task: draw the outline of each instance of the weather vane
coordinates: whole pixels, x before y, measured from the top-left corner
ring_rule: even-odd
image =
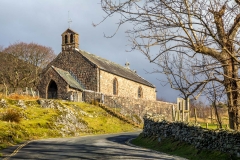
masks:
[[[68,12],[68,19],[69,27],[70,29],[70,24],[72,21],[69,16],[69,10]]]

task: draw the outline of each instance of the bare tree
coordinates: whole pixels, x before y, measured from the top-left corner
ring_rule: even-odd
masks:
[[[56,56],[52,48],[44,46],[35,43],[31,43],[17,42],[13,44],[12,44],[3,50],[2,52],[10,54],[16,57],[17,58],[22,60],[28,63],[38,67],[41,68],[43,68],[56,57]]]
[[[34,79],[35,79],[34,72],[36,67],[25,62],[15,57],[10,54],[2,53],[0,53],[1,58],[0,61],[1,66],[0,71],[0,84],[4,84],[4,85],[15,89],[19,87],[32,87],[34,86],[31,81]]]
[[[199,55],[205,55],[210,57],[216,61],[221,68],[218,74],[222,76],[222,84],[224,87],[227,94],[228,100],[229,126],[233,129],[239,130],[240,117],[239,102],[240,95],[239,90],[240,85],[239,80],[239,55],[240,45],[239,41],[240,15],[240,0],[214,0],[210,1],[206,0],[200,0],[196,1],[188,0],[155,0],[157,1],[147,0],[142,1],[134,0],[124,0],[120,1],[108,0],[101,0],[102,9],[104,10],[107,15],[101,22],[115,14],[120,14],[121,18],[118,24],[118,28],[122,25],[129,22],[133,25],[131,29],[127,31],[132,45],[132,49],[137,49],[146,55],[151,62],[156,62],[159,56],[165,53],[168,54],[180,53],[190,57],[196,57]],[[151,52],[155,47],[158,47],[158,54]]]
[[[51,48],[40,45],[33,43],[29,43],[29,44],[22,42],[19,42],[12,44],[3,50],[1,54],[2,59],[1,60],[2,68],[1,66],[0,73],[1,77],[0,79],[2,84],[4,83],[9,85],[9,86],[14,88],[21,87],[36,87],[39,81],[39,75],[43,67],[44,67],[51,61],[52,61],[55,56],[54,52]]]
[[[216,116],[217,122],[218,123],[220,128],[222,128],[222,122],[221,118],[219,114],[218,108],[218,104],[222,102],[220,101],[224,99],[224,95],[227,95],[223,93],[225,93],[224,89],[221,84],[218,84],[213,82],[209,84],[208,85],[206,90],[207,94],[206,92],[207,99],[208,99],[210,103],[211,101],[211,106],[214,110]]]
[[[213,77],[204,78],[199,76],[194,76],[197,74],[198,70],[196,67],[197,63],[194,63],[190,61],[188,57],[184,57],[184,55],[180,54],[172,55],[174,56],[170,57],[169,54],[164,54],[160,56],[159,55],[158,61],[157,63],[160,69],[154,71],[156,72],[165,74],[167,77],[167,83],[170,84],[171,88],[180,91],[180,95],[183,99],[187,100],[191,96],[195,99],[196,99],[200,96],[204,89],[206,85],[209,81],[212,81],[217,80]],[[159,80],[162,81],[164,80]]]

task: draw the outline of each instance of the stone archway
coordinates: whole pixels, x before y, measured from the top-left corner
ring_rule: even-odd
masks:
[[[58,98],[57,95],[58,88],[57,87],[57,83],[56,85],[55,81],[51,80],[48,87],[47,94],[47,98],[50,99],[57,99]]]

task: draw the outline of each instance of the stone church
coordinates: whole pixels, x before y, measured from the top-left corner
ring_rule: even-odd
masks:
[[[43,71],[41,75],[41,80],[39,86],[39,91],[40,97],[44,98],[55,99],[69,99],[70,101],[72,95],[78,96],[77,101],[81,101],[82,94],[86,91],[92,91],[107,95],[121,97],[127,97],[136,99],[151,100],[156,100],[156,87],[138,75],[127,66],[122,66],[110,61],[95,55],[79,49],[79,36],[76,32],[69,28],[62,35],[62,51]]]

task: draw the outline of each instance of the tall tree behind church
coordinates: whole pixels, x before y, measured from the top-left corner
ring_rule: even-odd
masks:
[[[8,85],[8,87],[16,89],[16,88],[31,87],[36,88],[37,85],[39,81],[39,75],[41,71],[48,63],[54,59],[56,55],[55,55],[53,51],[50,47],[46,47],[35,43],[30,43],[19,42],[12,44],[6,48],[2,51],[1,56],[0,65],[1,63],[0,76],[1,76],[0,81],[1,84],[5,84],[4,83]]]

